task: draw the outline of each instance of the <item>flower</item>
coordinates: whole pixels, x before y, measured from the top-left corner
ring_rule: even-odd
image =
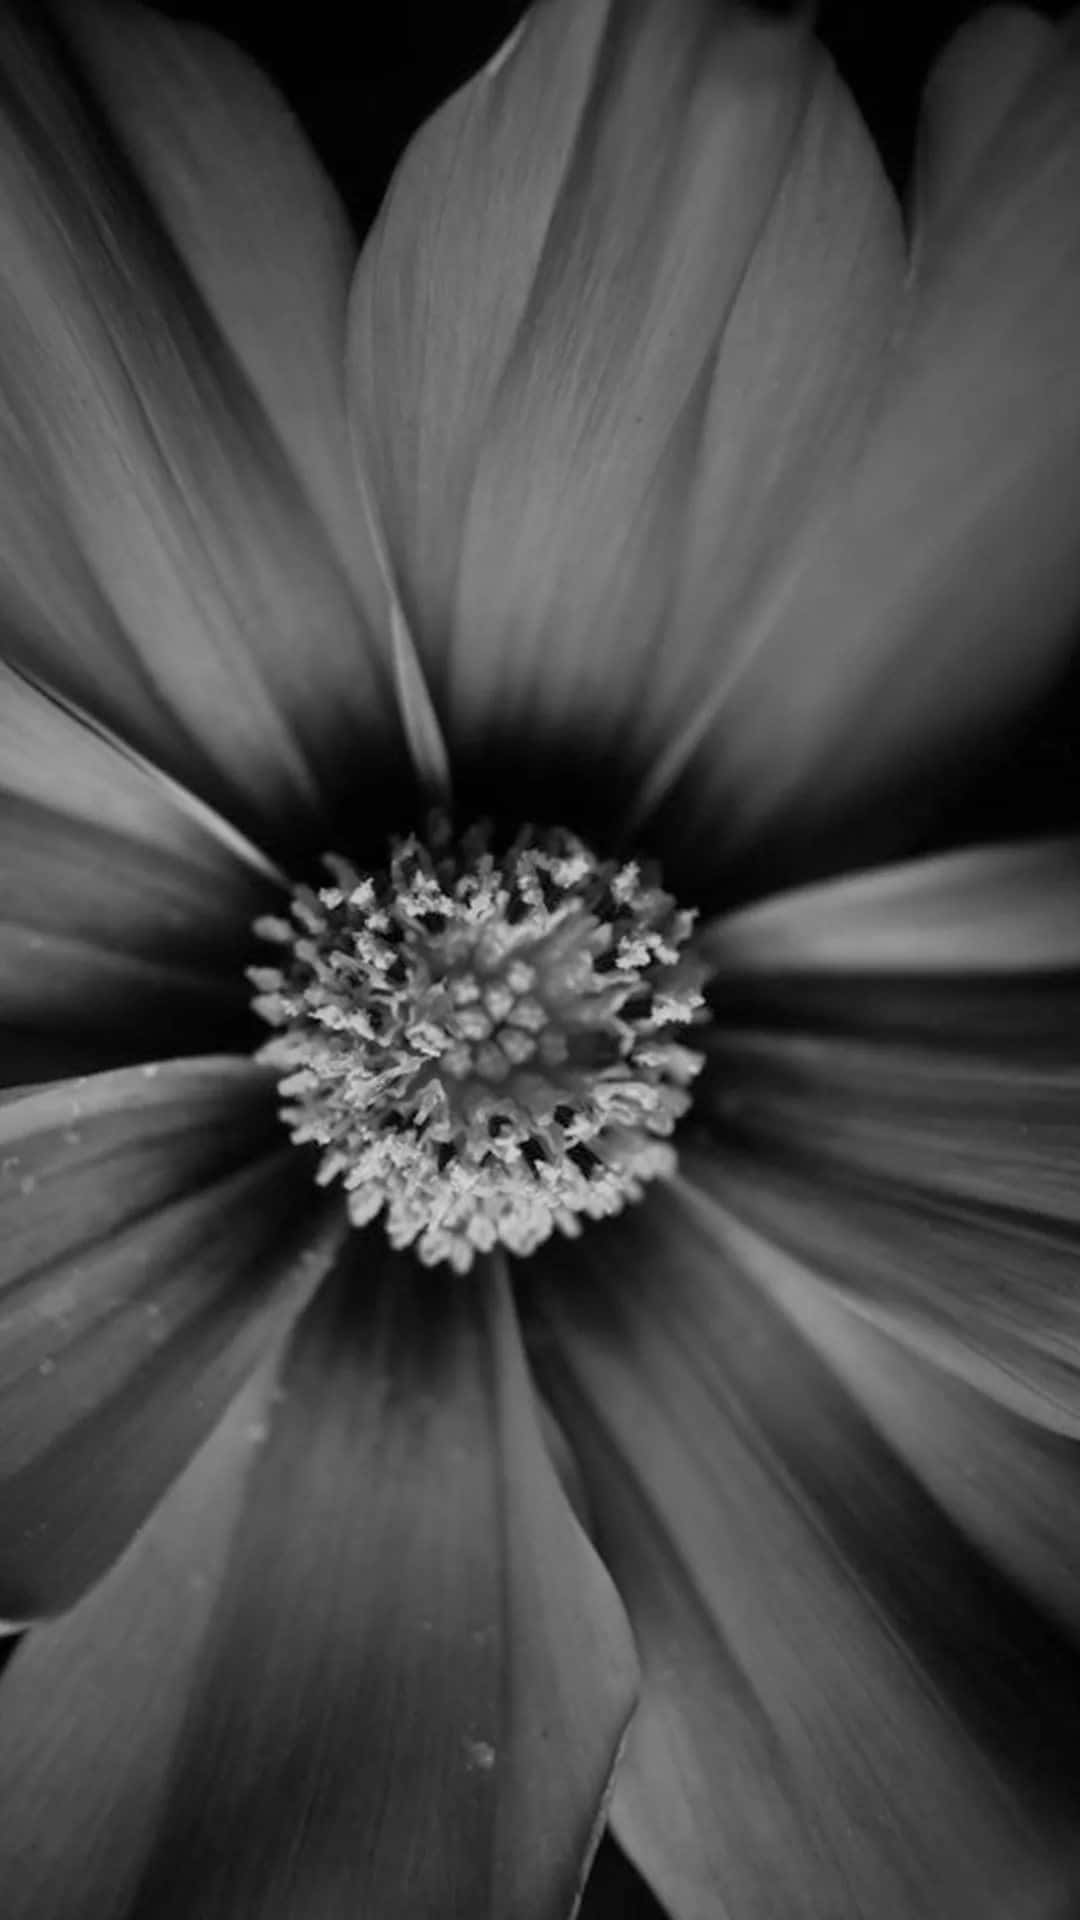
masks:
[[[557,1920],[571,1912],[604,1818],[676,1920],[911,1920],[1066,1911],[1077,1848],[1076,1234],[1080,1080],[1078,847],[1065,839],[918,857],[924,826],[958,764],[1053,678],[1080,602],[1079,30],[1008,8],[973,21],[929,81],[910,235],[849,97],[805,27],[698,0],[550,0],[412,142],[358,263],[337,202],[272,89],[212,34],[105,7],[0,18],[0,472],[2,1201],[0,1323],[0,1609],[29,1632],[0,1686],[0,1862],[11,1920],[204,1917]],[[350,1226],[340,1183],[370,1142],[352,1106],[328,1185],[281,1124],[269,1033],[247,1004],[267,917],[296,944],[261,987],[295,1045],[313,1008],[355,1033],[364,1101],[386,1016],[441,1061],[445,1010],[395,999],[451,977],[443,940],[479,887],[479,842],[421,937],[393,868],[434,802],[505,847],[526,824],[575,836],[575,955],[558,992],[598,994],[620,861],[651,855],[709,973],[700,1070],[667,1167],[618,1213],[520,1256],[480,1249],[467,1272],[391,1247],[381,1216]],[[326,1124],[333,1047],[292,1097]],[[375,1011],[345,934],[372,942],[387,1007]]]

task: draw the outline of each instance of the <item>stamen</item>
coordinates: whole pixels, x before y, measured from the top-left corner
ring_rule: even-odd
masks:
[[[496,1244],[527,1256],[556,1230],[576,1236],[582,1219],[611,1215],[641,1196],[647,1180],[672,1175],[677,1157],[669,1140],[704,1057],[669,1034],[702,1018],[704,967],[687,948],[694,922],[637,862],[599,861],[569,832],[524,830],[505,853],[495,854],[483,823],[455,839],[445,816],[434,817],[426,843],[414,836],[392,841],[387,869],[367,876],[336,855],[326,856],[330,884],[295,890],[290,916],[260,919],[256,932],[283,950],[280,965],[251,968],[255,1010],[278,1031],[256,1056],[279,1073],[285,1120],[295,1140],[322,1147],[319,1182],[343,1181],[351,1220],[362,1226],[382,1212],[391,1244],[462,1272]]]

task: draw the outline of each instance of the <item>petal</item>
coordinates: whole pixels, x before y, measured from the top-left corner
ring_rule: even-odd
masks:
[[[206,155],[202,182],[188,178],[186,214],[171,231],[124,148],[130,128],[114,124],[89,79],[44,25],[18,17],[2,30],[8,101],[0,132],[0,294],[5,312],[0,434],[6,480],[0,577],[6,648],[15,662],[74,700],[259,836],[316,828],[336,784],[390,739],[388,683],[311,496],[320,491],[277,406],[241,361],[243,327],[215,322],[231,295],[220,283],[204,298],[197,276],[227,243],[216,223],[234,218],[235,197],[216,198],[215,180],[245,155],[251,180],[282,116],[256,82],[241,91],[226,151],[211,147],[242,64],[230,59],[208,96],[206,122],[188,133]],[[263,292],[272,304],[286,278],[311,268],[311,300],[329,309],[338,247],[314,219],[306,249],[291,218]],[[173,100],[157,98],[158,175],[183,166]],[[95,11],[85,28],[117,94],[119,45]],[[186,261],[183,241],[194,223],[213,238]],[[133,62],[155,44],[149,17],[131,42]],[[295,145],[301,205],[313,165]],[[271,118],[255,140],[258,98]]]
[[[699,937],[702,950],[724,980],[747,975],[841,971],[853,974],[995,975],[1028,970],[1046,972],[1080,967],[1080,837],[980,848],[876,869],[785,892],[714,921]]]
[[[239,843],[149,770],[0,663],[0,1026],[70,1036],[77,1047],[93,1034],[108,1034],[118,1057],[162,1047],[206,1051],[242,1021],[249,994],[242,969],[250,955],[252,922],[275,898],[276,888]]]
[[[1060,840],[1037,846],[979,850],[803,890],[717,921],[706,936],[721,970],[713,988],[718,1017],[697,1107],[724,1159],[725,1203],[888,1333],[1022,1417],[1064,1434],[1080,1432],[1080,1325],[1074,1308],[1080,1142],[1080,929],[1076,916],[1077,843]]]
[[[709,1045],[709,1071],[702,1102],[738,1140],[828,1170],[859,1173],[896,1190],[1008,1208],[1046,1222],[1080,1220],[1080,1193],[1074,1180],[1080,1136],[1080,1060],[1037,1060],[1021,1039],[1012,1055],[949,1048],[947,1033],[920,1047],[864,1038],[742,1031],[718,1036]]]
[[[773,1110],[775,1082],[766,1086],[759,1109],[749,1097],[725,1140],[717,1131],[726,1205],[743,1220],[768,1236],[877,1324],[1015,1411],[1055,1432],[1080,1435],[1080,1311],[1077,1300],[1076,1090],[1062,1103],[1067,1119],[1056,1124],[1037,1097],[1008,1120],[1009,1094],[1003,1090],[983,1135],[982,1108],[987,1085],[971,1084],[956,1099],[956,1119],[930,1093],[931,1071],[922,1105],[899,1094],[887,1120],[888,1095],[867,1113],[865,1150],[854,1117],[841,1147],[828,1130],[829,1099],[842,1104],[844,1080],[827,1074],[819,1100],[802,1103],[797,1121],[783,1093]],[[1035,1141],[1024,1138],[1027,1114],[1034,1114]],[[817,1121],[824,1131],[820,1153],[812,1131]],[[757,1068],[752,1079],[771,1077]]]
[[[344,1224],[340,1208],[316,1199],[306,1158],[284,1144],[266,1075],[244,1060],[189,1060],[116,1071],[42,1090],[0,1107],[0,1616],[18,1620],[68,1604],[117,1557],[315,1283]]]
[[[711,990],[717,1015],[696,1110],[723,1159],[725,1203],[876,1324],[1005,1407],[1044,1427],[1075,1435],[1080,1412],[1079,1325],[1074,1307],[1080,1151],[1080,923],[1076,916],[1078,844],[1064,840],[1037,845],[982,849],[803,889],[718,920],[703,936],[719,969]]]
[[[1080,1622],[1080,1540],[1065,1520],[1077,1499],[1080,1457],[1074,1441],[1042,1430],[893,1338],[813,1279],[806,1267],[748,1230],[728,1229],[739,1237],[747,1263],[767,1279],[771,1292],[838,1376],[889,1444],[977,1546],[1075,1635]]]
[[[358,457],[370,477],[400,592],[457,742],[521,721],[608,729],[646,725],[643,689],[673,691],[690,656],[724,647],[724,622],[760,569],[773,524],[800,509],[812,449],[817,477],[847,456],[860,428],[903,263],[896,210],[860,122],[826,61],[804,30],[698,0],[568,0],[533,10],[509,52],[443,108],[409,150],[357,272],[351,315],[351,400]]]
[[[571,1262],[549,1255],[528,1294],[539,1377],[575,1447],[596,1519],[596,1539],[629,1611],[643,1659],[643,1696],[617,1776],[611,1816],[616,1834],[677,1920],[711,1920],[717,1914],[836,1920],[965,1920],[974,1913],[1014,1916],[1046,1860],[1050,1834],[1076,1823],[1060,1778],[1076,1775],[1075,1724],[1063,1687],[1075,1688],[1075,1654],[1009,1592],[946,1521],[744,1263],[719,1214],[658,1187],[642,1209],[585,1237]]]
[[[741,640],[742,671],[735,684],[701,689],[700,713],[679,751],[686,775],[671,801],[708,867],[751,850],[793,872],[797,862],[823,862],[834,834],[850,859],[912,844],[947,772],[984,745],[1049,685],[1071,645],[1080,604],[1080,551],[1075,536],[1075,502],[1080,482],[1080,236],[1080,41],[1074,28],[1058,30],[1049,56],[1003,110],[997,81],[986,92],[988,66],[999,72],[1015,34],[1007,19],[982,24],[983,58],[954,57],[938,105],[959,118],[977,156],[944,163],[940,198],[927,186],[917,232],[907,312],[895,343],[890,380],[865,449],[842,487],[828,488],[797,541],[779,554],[770,591]],[[1006,35],[993,63],[985,59],[988,36]],[[982,106],[960,109],[961,78]]]
[[[68,1794],[83,1808],[82,1770],[91,1805],[137,1857],[138,1891],[120,1909],[125,1915],[341,1915],[560,1920],[572,1909],[630,1695],[632,1658],[614,1591],[566,1506],[544,1452],[509,1302],[498,1286],[421,1275],[366,1235],[301,1321],[262,1426],[264,1437],[197,1661],[187,1660],[187,1708],[171,1755],[148,1754],[152,1783],[132,1781],[122,1737],[145,1685],[139,1662],[119,1662],[100,1618],[82,1631],[79,1652],[98,1695],[96,1740],[80,1716],[74,1767],[49,1724],[57,1653],[38,1662],[2,1720],[0,1763],[34,1779],[7,1819],[13,1913],[28,1916],[47,1889],[57,1920],[80,1911],[62,1840]],[[27,1844],[44,1819],[53,1838],[50,1860],[35,1859]],[[116,1578],[112,1607],[131,1620],[135,1586]],[[167,1699],[175,1696],[177,1656],[161,1635]],[[86,1836],[75,1823],[72,1840],[86,1860]]]
[[[980,12],[953,35],[929,76],[923,100],[917,172],[917,192],[922,218],[939,218],[950,201],[959,204],[977,179],[977,171],[1029,87],[1057,51],[1057,32],[1052,23],[1026,6],[994,5]]]
[[[382,596],[353,471],[345,417],[345,348],[348,293],[357,251],[346,212],[285,102],[252,62],[220,36],[190,21],[179,25],[144,9],[70,6],[66,18],[115,126],[221,333],[238,359],[369,614],[377,616]]]
[[[145,1834],[160,1816],[170,1758],[185,1709],[191,1674],[221,1581],[248,1473],[264,1431],[266,1382],[258,1379],[242,1391],[122,1558],[73,1610],[24,1637],[3,1676],[0,1727],[0,1862],[9,1920],[86,1920],[128,1920]]]
[[[873,142],[847,90],[826,58],[819,53],[784,178],[723,325],[689,500],[689,523],[665,628],[659,671],[649,673],[650,706],[642,713],[648,747],[663,751],[695,713],[705,670],[710,688],[740,670],[742,636],[773,580],[776,553],[795,538],[835,476],[848,470],[864,435],[887,363],[886,354],[902,303],[906,259],[900,213]]]

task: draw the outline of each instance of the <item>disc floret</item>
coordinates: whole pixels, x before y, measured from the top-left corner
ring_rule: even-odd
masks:
[[[325,858],[330,884],[295,889],[288,918],[263,918],[255,930],[282,950],[280,965],[251,968],[256,1011],[278,1031],[256,1056],[279,1074],[284,1118],[295,1140],[321,1147],[320,1182],[343,1181],[351,1220],[361,1226],[382,1212],[394,1247],[414,1246],[422,1261],[467,1271],[477,1254],[501,1246],[528,1255],[555,1230],[577,1235],[582,1218],[612,1215],[676,1165],[670,1137],[704,1057],[672,1036],[701,1017],[704,971],[688,949],[694,921],[638,862],[600,861],[570,832],[524,830],[504,853],[496,853],[485,824],[455,838],[446,820],[436,819],[427,836],[395,839],[385,870],[366,875],[335,854]]]

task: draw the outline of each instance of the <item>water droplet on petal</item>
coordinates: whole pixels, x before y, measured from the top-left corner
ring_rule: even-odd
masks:
[[[494,1767],[496,1759],[496,1749],[486,1741],[466,1737],[463,1743],[466,1755],[466,1762],[470,1769],[488,1772]]]

